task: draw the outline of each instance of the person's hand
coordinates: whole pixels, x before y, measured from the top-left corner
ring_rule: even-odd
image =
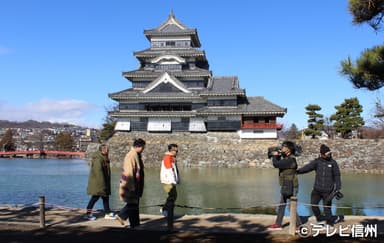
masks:
[[[279,151],[272,151],[272,155],[274,156],[278,156],[279,155]]]

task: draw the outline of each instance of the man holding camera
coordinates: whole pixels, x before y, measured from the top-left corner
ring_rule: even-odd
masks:
[[[297,164],[296,159],[294,155],[295,154],[296,146],[293,142],[289,141],[284,141],[282,144],[281,150],[277,150],[271,151],[271,156],[274,167],[279,169],[279,181],[281,188],[281,197],[280,204],[277,211],[277,217],[275,223],[268,228],[270,230],[282,230],[282,223],[284,215],[287,202],[287,199],[289,199],[293,196],[296,196],[298,191],[298,179],[296,174]],[[302,223],[299,216],[296,212],[296,225],[297,227]]]
[[[336,161],[332,158],[332,154],[329,147],[321,143],[320,150],[320,156],[303,167],[297,170],[297,174],[303,174],[315,170],[316,174],[313,189],[311,193],[311,198],[312,210],[317,220],[317,224],[321,224],[322,220],[320,210],[318,206],[319,202],[323,200],[324,209],[326,224],[331,225],[337,223],[340,219],[339,217],[333,218],[331,209],[332,201],[333,196],[342,194],[339,192],[341,188],[341,179],[339,167]]]

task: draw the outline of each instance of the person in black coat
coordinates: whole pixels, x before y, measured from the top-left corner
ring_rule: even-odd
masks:
[[[312,210],[318,222],[322,221],[321,213],[318,205],[321,200],[323,201],[325,218],[327,224],[332,225],[338,221],[332,215],[331,207],[332,203],[332,198],[330,198],[330,194],[334,191],[339,191],[341,188],[341,179],[340,170],[338,165],[336,161],[332,158],[332,154],[329,147],[321,143],[320,150],[320,155],[317,159],[313,160],[306,165],[296,171],[298,174],[302,174],[307,173],[314,170],[316,174],[313,189],[311,193],[311,198]]]

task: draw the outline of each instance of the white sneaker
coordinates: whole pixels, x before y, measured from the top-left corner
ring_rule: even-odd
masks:
[[[116,215],[115,214],[111,212],[112,213],[105,214],[104,219],[116,220],[114,219],[116,219]]]
[[[96,217],[94,215],[90,214],[86,214],[84,218],[90,221],[96,220]]]

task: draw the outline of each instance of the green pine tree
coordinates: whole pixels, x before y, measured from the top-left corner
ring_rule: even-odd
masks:
[[[307,136],[311,136],[312,138],[316,138],[316,137],[321,135],[321,131],[323,130],[324,119],[322,118],[325,117],[321,114],[317,112],[323,109],[318,105],[314,104],[310,104],[304,108],[308,111],[306,113],[308,116],[308,121],[307,119],[308,124],[308,128],[304,130],[304,134]]]
[[[296,124],[293,123],[290,127],[290,128],[285,131],[286,138],[290,140],[294,140],[299,138],[300,136],[300,132],[299,132],[297,127]]]
[[[57,150],[68,151],[72,151],[74,146],[74,141],[70,133],[66,132],[62,132],[57,135],[55,140],[56,148]]]
[[[100,142],[104,142],[111,138],[113,136],[116,123],[117,122],[115,118],[109,114],[119,110],[119,108],[118,104],[114,104],[116,105],[112,105],[108,108],[106,108],[106,113],[107,111],[106,117],[105,115],[103,126],[100,132],[99,138],[98,138]]]
[[[7,129],[7,130],[2,138],[0,142],[0,149],[6,151],[15,151],[16,149],[15,143],[13,138],[13,134],[11,129]]]
[[[337,111],[335,114],[331,115],[330,120],[335,121],[333,125],[336,131],[336,132],[340,133],[342,138],[348,138],[354,131],[357,132],[359,128],[361,128],[364,124],[364,120],[361,116],[363,109],[362,105],[360,105],[359,100],[355,97],[356,98],[345,99],[341,105],[334,107]]]
[[[384,46],[380,44],[380,45],[364,50],[359,58],[357,58],[355,64],[349,56],[345,61],[341,61],[341,69],[340,73],[348,78],[356,88],[366,88],[369,90],[377,90],[384,86]],[[376,31],[380,30],[384,14],[384,0],[349,0],[349,10],[353,18],[353,24],[362,24],[367,23]]]

